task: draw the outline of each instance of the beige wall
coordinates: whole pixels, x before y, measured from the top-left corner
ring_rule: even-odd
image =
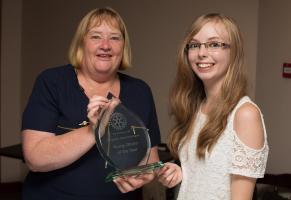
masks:
[[[238,0],[224,0],[219,3],[214,4],[212,0],[180,1],[155,0],[139,1],[132,0],[118,1],[110,0],[98,2],[94,0],[87,0],[85,5],[82,0],[70,1],[69,5],[58,3],[59,0],[42,1],[36,0],[26,0],[23,6],[23,34],[22,91],[22,106],[26,103],[28,94],[29,94],[35,77],[39,72],[45,68],[63,64],[66,62],[67,49],[78,22],[84,14],[93,8],[109,5],[116,9],[123,17],[128,27],[132,45],[133,53],[133,67],[128,73],[135,75],[147,81],[152,88],[156,102],[162,134],[163,141],[165,141],[170,126],[168,116],[168,108],[167,110],[169,88],[173,80],[175,73],[176,52],[180,41],[194,18],[201,14],[208,12],[222,12],[234,17],[238,22],[245,35],[246,45],[246,49],[249,65],[250,78],[253,86],[255,84],[257,32],[258,1],[248,0],[243,2]],[[254,87],[252,91],[252,96],[254,96]]]
[[[70,1],[50,0],[45,1],[33,0],[25,0],[22,5],[22,9],[16,10],[12,7],[7,8],[7,15],[2,20],[11,23],[10,15],[14,12],[18,17],[13,25],[19,28],[22,26],[22,34],[16,36],[17,40],[21,40],[17,45],[17,53],[13,60],[8,63],[1,64],[2,72],[2,108],[7,107],[9,99],[14,101],[18,106],[15,113],[14,127],[8,126],[2,127],[2,146],[6,146],[19,141],[19,132],[21,113],[27,101],[35,78],[40,71],[46,68],[64,64],[66,60],[67,49],[78,22],[85,13],[94,8],[108,5],[114,8],[123,16],[128,28],[132,44],[134,67],[128,73],[143,79],[152,87],[157,109],[163,141],[165,141],[171,125],[168,115],[168,92],[174,78],[175,72],[176,52],[180,41],[194,18],[201,14],[209,12],[222,12],[235,18],[240,25],[245,38],[248,68],[250,80],[252,87],[251,96],[255,97],[255,88],[257,48],[258,20],[259,0],[222,0],[218,1],[208,0],[181,0],[177,1],[159,0],[149,0],[145,1],[125,0],[121,1],[107,0],[100,1],[92,0],[74,0]],[[14,164],[2,159],[2,181],[12,180],[5,175],[13,172]],[[9,70],[9,66],[15,66],[18,75],[16,84],[9,85],[13,80]],[[2,124],[7,123],[9,110],[4,109],[1,116]],[[12,87],[16,96],[7,97],[8,87]],[[14,176],[19,178],[25,169],[21,167],[15,171],[21,171]],[[6,2],[17,2],[21,0],[2,0]],[[5,43],[3,47],[8,49],[9,43]],[[10,50],[5,54],[14,55]],[[10,33],[15,33],[14,29],[9,29]],[[23,16],[21,20],[19,16]]]
[[[21,108],[20,104],[21,94],[21,43],[22,4],[21,1],[15,0],[2,0],[2,25],[1,32],[2,36],[1,45],[1,136],[1,147],[15,144],[20,142],[20,132]],[[15,181],[22,178],[25,170],[24,164],[20,161],[16,159],[1,157],[1,181]]]
[[[260,6],[259,19],[258,60],[256,82],[256,99],[264,114],[265,122],[267,127],[270,150],[267,172],[278,173],[291,173],[291,161],[290,157],[291,147],[291,131],[290,127],[291,119],[291,79],[282,78],[282,65],[285,61],[291,63],[291,11],[290,13],[291,4],[291,0],[280,0],[276,1],[270,0],[260,0]]]

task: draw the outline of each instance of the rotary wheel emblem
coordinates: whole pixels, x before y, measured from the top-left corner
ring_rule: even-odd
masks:
[[[110,121],[110,125],[115,129],[117,130],[121,130],[125,128],[127,124],[127,121],[124,115],[120,113],[114,113],[111,117]]]

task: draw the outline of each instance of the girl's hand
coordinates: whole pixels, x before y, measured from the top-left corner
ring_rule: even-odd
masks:
[[[158,169],[157,168],[156,173],[158,177],[158,180],[165,186],[169,188],[171,188],[175,186],[181,182],[182,180],[182,171],[181,167],[176,164],[168,162],[169,163],[165,163],[164,167],[160,169]]]

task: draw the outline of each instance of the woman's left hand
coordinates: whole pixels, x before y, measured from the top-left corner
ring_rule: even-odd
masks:
[[[154,172],[148,172],[143,174],[132,176],[127,176],[119,177],[113,180],[113,181],[121,192],[124,193],[126,193],[134,190],[141,187],[146,184],[152,181],[153,180],[155,176]]]

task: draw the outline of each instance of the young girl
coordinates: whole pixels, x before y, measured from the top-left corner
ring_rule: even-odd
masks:
[[[247,84],[245,72],[243,45],[242,37],[238,27],[232,19],[220,14],[208,14],[200,17],[193,23],[189,32],[183,42],[178,55],[178,71],[170,99],[171,105],[171,112],[175,119],[176,123],[169,136],[169,147],[173,155],[181,161],[181,169],[178,165],[171,163],[166,163],[165,167],[158,172],[160,182],[167,187],[173,187],[182,181],[178,196],[179,200],[193,199],[198,200],[210,200],[218,199],[222,200],[251,199],[257,178],[263,177],[267,161],[268,149],[266,133],[262,115],[258,107],[246,94]]]

